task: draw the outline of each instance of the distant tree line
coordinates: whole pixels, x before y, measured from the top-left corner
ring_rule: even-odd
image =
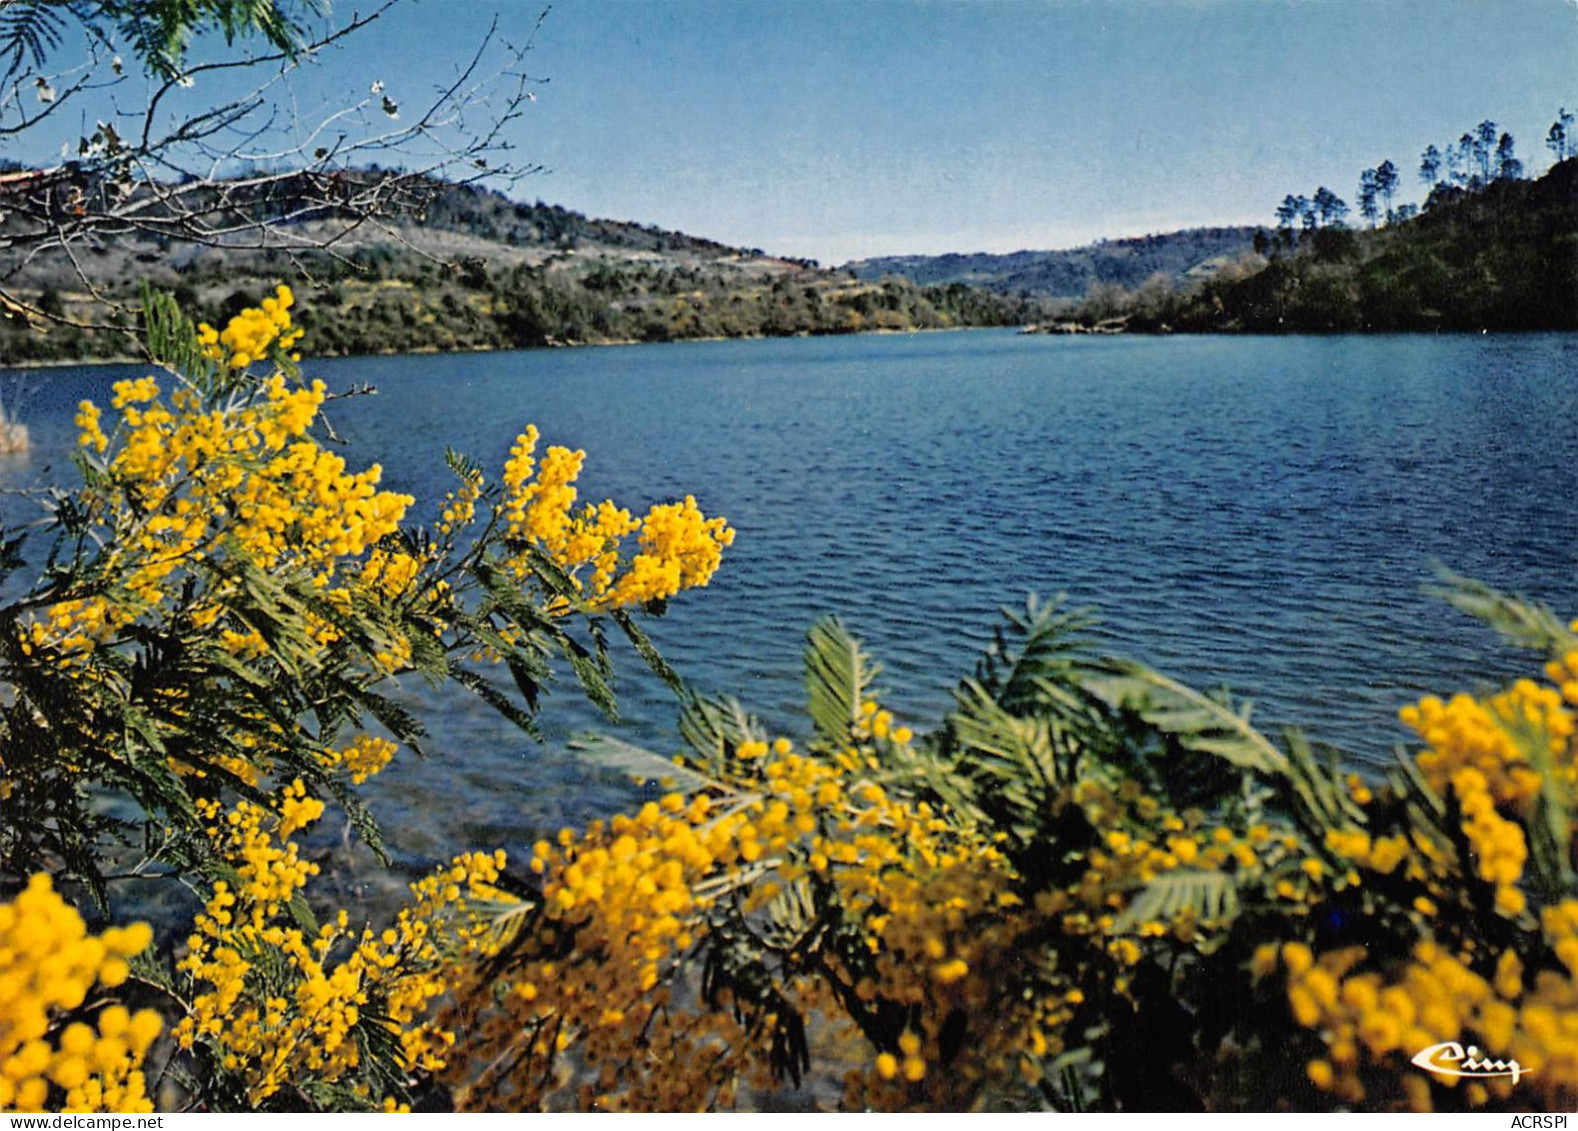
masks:
[[[1131,317],[1127,329],[1258,333],[1388,331],[1578,330],[1578,240],[1578,162],[1564,140],[1552,150],[1562,158],[1546,175],[1532,181],[1495,156],[1501,132],[1488,150],[1490,180],[1476,183],[1487,166],[1464,167],[1459,153],[1460,183],[1434,182],[1428,206],[1405,223],[1396,221],[1403,208],[1392,207],[1393,221],[1365,231],[1323,226],[1299,236],[1296,250],[1271,255],[1258,270],[1237,277],[1219,276],[1178,300],[1162,320]],[[1382,215],[1386,199],[1377,188],[1376,210]]]
[[[1455,143],[1448,143],[1444,150],[1431,143],[1421,155],[1418,178],[1427,188],[1428,196],[1424,206],[1428,209],[1455,192],[1480,190],[1492,182],[1522,179],[1525,173],[1524,163],[1516,155],[1514,138],[1509,132],[1499,131],[1495,121],[1485,120],[1472,130],[1464,132]],[[1563,108],[1552,127],[1553,135],[1561,139],[1560,144],[1552,147],[1558,163],[1567,156],[1566,135],[1563,119],[1571,120],[1571,115]]]
[[[1495,182],[1524,179],[1525,163],[1517,156],[1515,138],[1488,118],[1443,148],[1431,142],[1421,155],[1418,175],[1428,192],[1422,209],[1427,210],[1460,193],[1478,191]],[[1347,227],[1350,205],[1324,185],[1312,195],[1288,194],[1276,208],[1276,244],[1289,249],[1310,233]],[[1360,173],[1356,198],[1358,214],[1369,228],[1408,221],[1420,214],[1421,205],[1394,203],[1402,181],[1400,169],[1388,158]],[[1578,154],[1578,137],[1573,114],[1562,107],[1547,133],[1546,144],[1557,164]],[[1272,240],[1256,245],[1263,254],[1272,248]]]

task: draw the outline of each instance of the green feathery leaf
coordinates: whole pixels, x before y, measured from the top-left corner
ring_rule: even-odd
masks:
[[[1001,611],[1008,624],[994,630],[994,639],[977,664],[976,679],[1003,707],[1016,714],[1044,713],[1049,709],[1056,714],[1083,714],[1087,706],[1086,697],[1079,692],[1077,675],[1090,663],[1090,640],[1084,633],[1096,623],[1093,613],[1083,609],[1062,611],[1062,595],[1044,603],[1032,593],[1023,612],[1007,607]]]
[[[615,608],[607,614],[623,632],[652,672],[665,682],[673,690],[682,696],[685,692],[685,685],[681,676],[661,655],[648,637],[627,611]]]
[[[695,755],[699,764],[710,769],[716,776],[726,776],[723,771],[731,754],[745,741],[765,741],[765,733],[758,720],[746,711],[738,701],[728,697],[711,698],[690,694],[683,703],[678,722],[679,735]]]
[[[1464,577],[1443,568],[1438,570],[1439,584],[1426,588],[1428,592],[1445,600],[1454,607],[1485,622],[1511,644],[1558,658],[1578,649],[1578,635],[1569,624],[1544,607],[1523,597],[1503,593],[1475,580]]]
[[[882,670],[861,649],[859,640],[849,633],[836,617],[827,617],[815,623],[809,631],[803,657],[810,715],[819,738],[828,745],[839,746],[848,741],[852,727],[862,718],[862,707],[873,695],[872,682]]]
[[[1287,778],[1297,802],[1294,813],[1316,845],[1323,843],[1327,832],[1346,827],[1363,825],[1366,821],[1364,810],[1354,801],[1342,780],[1338,757],[1332,750],[1320,755],[1297,728],[1288,727],[1282,732],[1288,755]]]
[[[204,357],[195,326],[170,294],[154,289],[144,281],[141,294],[142,306],[143,341],[150,360],[181,376],[198,383],[208,391],[215,371],[213,363]]]
[[[1236,915],[1239,907],[1237,883],[1229,873],[1212,870],[1177,869],[1159,875],[1142,888],[1113,924],[1116,931],[1126,931],[1146,922],[1168,923],[1183,913],[1191,915],[1200,923],[1224,924]]]
[[[1136,661],[1114,661],[1105,673],[1092,671],[1082,677],[1082,686],[1115,710],[1131,711],[1186,750],[1211,756],[1267,777],[1281,777],[1287,773],[1288,763],[1285,754],[1248,722],[1247,714],[1163,675]]]
[[[582,759],[601,768],[627,775],[639,782],[654,781],[687,793],[711,790],[733,792],[723,782],[644,748],[607,734],[591,732],[577,735],[567,744],[567,749]]]
[[[43,0],[16,0],[0,7],[0,59],[4,60],[3,84],[8,86],[25,66],[42,71],[49,54],[61,46],[64,22],[59,12],[61,5]]]

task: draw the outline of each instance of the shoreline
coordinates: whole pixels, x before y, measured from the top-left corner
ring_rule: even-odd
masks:
[[[405,350],[385,350],[363,353],[329,353],[313,355],[313,361],[382,357],[477,353],[482,354],[547,350],[586,349],[821,338],[888,337],[909,335],[996,331],[1030,337],[1063,338],[1180,338],[1221,337],[1239,338],[1332,337],[1349,336],[1371,338],[1405,336],[1487,336],[1497,334],[1578,334],[1578,329],[1561,327],[1454,329],[1394,329],[1384,330],[1272,331],[1218,328],[1208,330],[1109,328],[1068,329],[1061,325],[1023,324],[996,326],[919,327],[908,329],[883,328],[835,333],[798,332],[793,334],[678,337],[656,341],[625,339],[553,342],[537,345],[495,347],[421,347]],[[127,356],[100,358],[0,361],[0,371],[21,372],[152,364],[142,358]]]
[[[382,350],[363,353],[315,353],[310,360],[317,361],[362,358],[446,354],[493,353],[706,343],[803,339],[891,336],[979,331],[1024,332],[1021,324],[996,326],[941,326],[900,329],[883,328],[833,333],[798,332],[791,334],[721,335],[681,337],[651,341],[633,338],[621,339],[554,341],[542,344],[498,347],[419,347],[403,350]],[[145,359],[128,355],[119,357],[6,361],[0,359],[0,370],[22,371],[152,364]]]

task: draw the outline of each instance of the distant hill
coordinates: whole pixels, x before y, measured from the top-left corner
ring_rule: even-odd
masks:
[[[1215,281],[1131,321],[1130,329],[1170,328],[1189,331],[1308,332],[1363,331],[1578,329],[1578,158],[1570,158],[1537,180],[1498,179],[1479,189],[1438,188],[1419,216],[1370,231],[1327,228],[1303,235],[1295,248],[1276,251],[1262,270],[1244,277]]]
[[[6,279],[7,288],[45,310],[84,323],[124,322],[125,316],[96,303],[79,273],[116,303],[136,306],[138,279],[173,292],[196,317],[217,324],[285,280],[297,291],[308,349],[317,356],[723,337],[768,336],[1019,324],[1037,317],[1034,303],[960,284],[920,285],[897,279],[874,281],[650,226],[591,218],[556,205],[518,202],[477,187],[432,184],[419,211],[376,225],[350,226],[345,218],[321,212],[292,223],[290,232],[308,242],[336,237],[335,253],[170,244],[151,237],[121,237],[75,256],[41,255]],[[0,364],[103,358],[125,354],[128,340],[112,331],[16,320],[0,323]],[[279,197],[267,205],[289,215],[293,201]]]
[[[1217,227],[1195,229],[1131,239],[1109,240],[1070,250],[1016,252],[1009,254],[957,254],[868,258],[847,264],[843,268],[861,279],[875,280],[894,275],[922,285],[961,283],[1009,296],[1080,299],[1100,284],[1136,289],[1157,274],[1179,286],[1211,276],[1224,265],[1251,251],[1257,227]]]

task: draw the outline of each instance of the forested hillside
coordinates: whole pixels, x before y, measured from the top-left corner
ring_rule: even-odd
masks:
[[[1055,251],[1020,251],[1009,254],[958,254],[870,258],[848,264],[845,268],[862,280],[899,276],[920,284],[963,283],[1006,295],[1080,299],[1102,284],[1136,289],[1157,275],[1176,286],[1214,275],[1219,268],[1251,250],[1257,227],[1208,227],[1131,239],[1105,240],[1080,248]]]
[[[1441,186],[1421,211],[1375,229],[1317,228],[1275,251],[1264,269],[1248,277],[1212,282],[1131,323],[1131,328],[1268,332],[1578,329],[1578,158],[1568,157],[1536,181],[1502,177],[1471,187]]]
[[[307,211],[280,229],[328,249],[295,250],[285,240],[264,249],[181,244],[133,234],[106,240],[72,259],[60,254],[39,256],[7,281],[12,291],[64,322],[15,319],[0,324],[0,363],[113,357],[127,353],[127,339],[113,328],[129,319],[117,306],[135,307],[139,278],[175,293],[183,305],[214,324],[236,314],[286,278],[301,293],[314,352],[323,355],[849,332],[1015,324],[1035,318],[1036,304],[960,284],[924,286],[898,279],[867,281],[798,261],[642,225],[596,219],[551,204],[515,202],[499,194],[471,187],[433,185],[417,211],[387,223],[354,225],[326,210]],[[289,215],[293,202],[277,196],[256,204]]]

